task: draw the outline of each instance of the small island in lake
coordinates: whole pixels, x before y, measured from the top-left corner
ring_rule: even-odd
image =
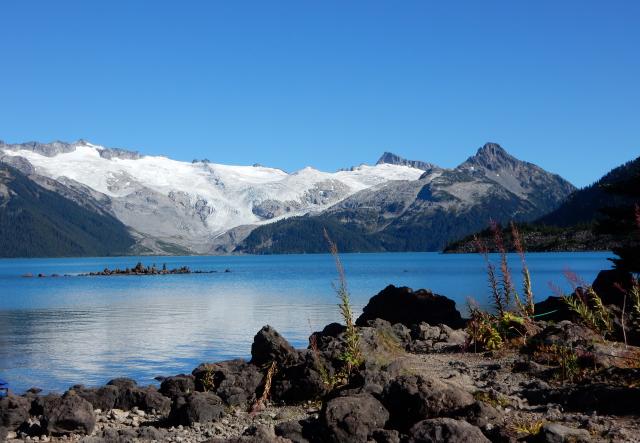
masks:
[[[207,274],[216,273],[219,271],[213,270],[206,271],[204,270],[192,270],[187,266],[182,266],[177,268],[169,269],[164,263],[160,269],[154,264],[150,266],[146,266],[139,262],[138,262],[135,267],[122,269],[118,268],[112,269],[106,268],[101,271],[79,274],[79,276],[109,276],[132,275],[162,275],[185,274]],[[230,269],[225,269],[225,273],[231,272]]]

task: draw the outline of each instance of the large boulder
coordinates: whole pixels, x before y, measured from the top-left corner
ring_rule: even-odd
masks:
[[[623,307],[624,295],[630,293],[634,284],[634,280],[632,274],[628,272],[616,269],[604,270],[599,272],[592,285],[593,289],[601,299],[604,305],[614,305]]]
[[[200,392],[196,391],[185,396],[178,397],[174,400],[169,417],[169,421],[176,424],[190,426],[195,423],[206,423],[216,421],[223,417],[225,413],[225,407],[221,398],[211,392]]]
[[[535,348],[541,345],[552,346],[554,345],[566,347],[587,347],[595,343],[603,341],[601,336],[590,329],[581,325],[565,320],[555,324],[549,325],[540,332],[529,339],[529,344]]]
[[[565,443],[569,442],[574,443],[588,443],[592,441],[591,435],[588,430],[574,428],[557,423],[547,423],[542,427],[539,438],[539,441],[543,443]]]
[[[93,406],[87,401],[72,391],[68,391],[61,397],[53,397],[50,401],[44,402],[43,420],[46,424],[46,428],[49,433],[56,435],[77,433],[82,434],[91,434],[95,426],[96,420],[94,413]]]
[[[256,366],[252,365],[241,359],[236,359],[215,363],[204,363],[200,365],[192,372],[195,382],[195,389],[198,391],[209,391],[214,393],[220,397],[225,403],[231,406],[247,405],[255,400],[256,396],[256,391],[262,381],[263,376]]]
[[[195,385],[195,377],[192,375],[179,374],[181,375],[172,376],[165,378],[161,383],[159,391],[163,395],[172,399],[188,394],[196,390]]]
[[[212,438],[204,443],[258,443],[256,442],[264,443],[291,443],[291,440],[276,435],[272,426],[262,425],[255,426],[251,426],[245,430],[242,436],[227,438],[228,439],[220,438]]]
[[[306,418],[308,419],[289,421],[280,423],[275,426],[275,434],[280,437],[288,439],[295,443],[322,443],[323,430],[319,421],[311,418]]]
[[[407,287],[397,287],[390,285],[372,298],[364,308],[363,313],[356,321],[357,326],[366,326],[369,321],[379,318],[389,321],[391,324],[400,323],[410,328],[419,323],[424,322],[434,325],[445,324],[453,328],[460,328],[464,326],[464,322],[459,311],[456,310],[455,302],[444,296],[423,289],[415,291]]]
[[[560,297],[556,296],[549,296],[548,298],[534,305],[534,311],[540,320],[558,322],[565,320],[576,321],[580,318],[569,307],[567,303]]]
[[[367,442],[374,431],[378,429],[382,429],[389,418],[389,413],[377,399],[370,394],[363,393],[342,397],[338,397],[327,402],[322,412],[322,418],[327,431],[329,440],[336,443]]]
[[[171,407],[171,400],[163,395],[153,386],[141,387],[134,386],[132,387],[123,387],[119,389],[119,393],[116,401],[114,407],[118,409],[126,410],[130,410],[136,407],[146,412],[155,412],[162,415],[166,415],[169,411]]]
[[[297,355],[296,351],[291,344],[272,327],[268,325],[262,328],[255,336],[251,349],[251,363],[260,367],[270,364],[275,361],[279,366],[284,366],[296,361]]]
[[[31,407],[31,403],[27,398],[11,395],[0,398],[0,426],[12,431],[14,431],[20,427],[29,417],[29,412]]]
[[[411,428],[410,433],[409,443],[438,443],[442,442],[455,443],[488,443],[491,441],[485,437],[480,429],[463,420],[457,420],[449,418],[436,418],[421,421],[417,423]]]
[[[279,368],[272,382],[271,391],[271,399],[278,401],[282,401],[286,403],[295,403],[320,398],[328,392],[327,378],[331,376],[332,372],[332,368],[322,359],[317,357],[315,353],[311,350],[304,350],[299,353],[296,364]]]
[[[98,388],[87,388],[81,385],[74,385],[72,388],[79,396],[91,403],[94,409],[99,409],[103,411],[107,411],[114,408],[120,394],[120,389],[114,385],[109,385]]]
[[[444,416],[452,416],[462,411],[475,402],[472,394],[456,386],[444,382],[436,378],[419,375],[401,375],[386,385],[382,394],[382,402],[390,413],[390,424],[393,429],[406,430],[419,421],[426,419]]]

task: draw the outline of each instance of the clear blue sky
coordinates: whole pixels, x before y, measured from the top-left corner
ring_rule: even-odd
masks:
[[[577,185],[587,185],[612,167],[640,155],[640,1],[606,1],[366,1],[127,1],[5,0],[0,3],[0,138],[8,142],[86,139],[107,146],[128,148],[188,160],[205,157],[217,162],[236,164],[262,163],[293,170],[309,165],[328,170],[376,160],[384,150],[450,167],[460,163],[486,141],[497,141],[513,154],[564,176]]]

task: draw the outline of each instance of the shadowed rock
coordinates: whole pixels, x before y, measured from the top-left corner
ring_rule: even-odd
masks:
[[[325,405],[322,413],[323,421],[327,430],[329,440],[336,443],[367,442],[374,430],[383,428],[389,417],[389,413],[377,399],[371,395],[363,393],[344,397],[338,397],[331,400]]]
[[[417,324],[424,322],[433,325],[444,324],[453,328],[460,328],[464,326],[464,322],[460,314],[456,309],[454,301],[444,296],[436,294],[424,289],[415,291],[407,287],[397,287],[390,285],[371,299],[363,309],[363,313],[356,321],[357,326],[365,326],[369,320],[383,319],[388,321],[392,324],[401,323],[410,328]]]

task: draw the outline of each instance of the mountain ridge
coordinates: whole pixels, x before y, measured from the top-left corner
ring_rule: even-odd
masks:
[[[476,221],[492,212],[503,218],[509,217],[525,221],[554,209],[574,188],[565,180],[530,163],[518,160],[497,144],[489,142],[456,168],[447,169],[422,161],[407,160],[390,153],[384,153],[375,166],[363,165],[346,170],[330,173],[307,167],[291,173],[263,166],[230,166],[207,161],[182,162],[159,156],[148,156],[135,151],[107,148],[81,140],[70,143],[56,141],[51,143],[0,144],[0,159],[24,171],[45,187],[95,211],[111,216],[123,223],[137,240],[135,251],[155,254],[174,253],[264,253],[248,244],[274,245],[272,241],[253,241],[266,232],[275,233],[273,227],[288,226],[288,232],[292,234],[299,225],[314,217],[313,226],[328,222],[357,248],[380,250],[428,250],[441,247],[450,237],[461,236],[477,225]],[[278,233],[280,241],[291,242]],[[284,222],[293,217],[295,222]]]

